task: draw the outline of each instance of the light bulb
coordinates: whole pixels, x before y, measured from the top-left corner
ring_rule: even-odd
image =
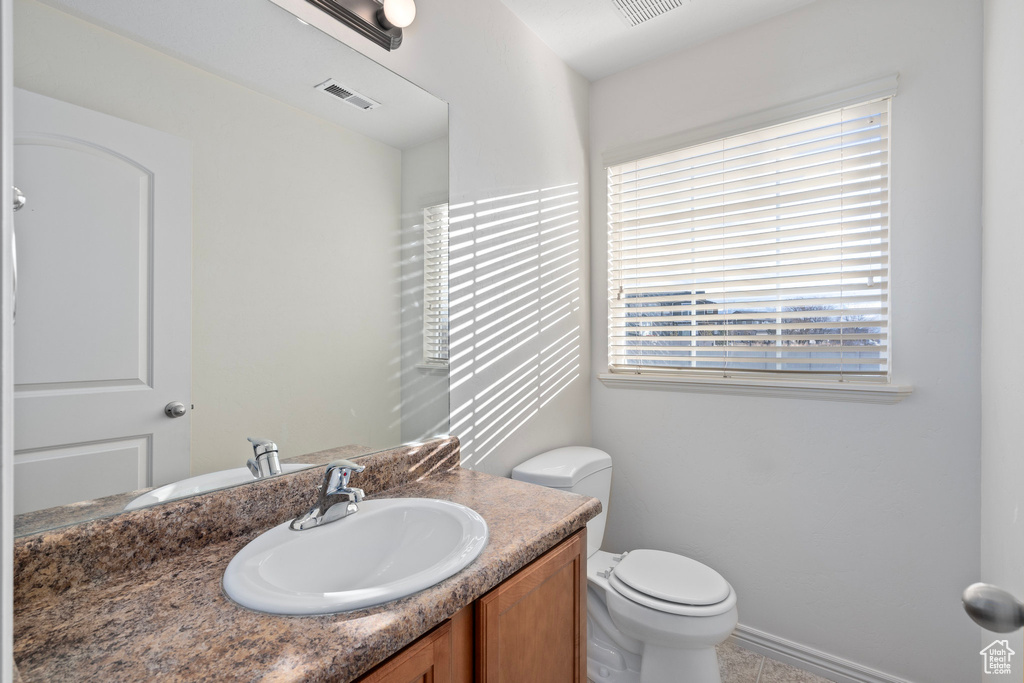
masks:
[[[414,0],[384,0],[383,5],[383,13],[388,23],[399,28],[404,28],[410,25],[414,20],[416,13],[416,8]]]

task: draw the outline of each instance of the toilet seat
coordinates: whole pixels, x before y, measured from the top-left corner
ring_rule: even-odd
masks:
[[[681,616],[705,617],[716,616],[732,609],[736,603],[736,594],[732,590],[726,599],[720,603],[702,606],[685,605],[656,599],[634,590],[612,574],[608,578],[608,584],[615,592],[624,598],[642,606],[661,612]]]
[[[732,609],[736,603],[736,594],[726,580],[716,571],[697,561],[680,555],[652,550],[637,550],[626,554],[618,564],[609,571],[607,578],[608,586],[618,594],[634,603],[662,612],[682,616],[707,617],[722,614]]]
[[[640,549],[626,554],[615,568],[615,575],[631,588],[645,595],[673,603],[700,606],[720,603],[728,597],[730,590],[729,584],[718,572],[700,562],[684,556],[658,550]]]

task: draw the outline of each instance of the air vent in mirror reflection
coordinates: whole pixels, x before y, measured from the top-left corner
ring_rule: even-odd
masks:
[[[345,86],[332,79],[329,79],[314,87],[341,100],[350,105],[363,110],[370,110],[381,106],[380,103]]]
[[[611,0],[614,6],[624,20],[631,26],[636,26],[682,5],[682,0]]]

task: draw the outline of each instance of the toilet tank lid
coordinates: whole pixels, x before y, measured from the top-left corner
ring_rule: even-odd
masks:
[[[611,457],[607,453],[595,448],[574,446],[557,449],[540,454],[516,466],[512,471],[512,478],[518,480],[550,487],[563,488],[571,488],[587,476],[612,467]]]

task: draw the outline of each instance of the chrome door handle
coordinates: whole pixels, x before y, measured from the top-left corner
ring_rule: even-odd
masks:
[[[176,418],[184,416],[187,413],[185,405],[180,402],[171,402],[166,405],[164,411],[167,417]]]
[[[965,611],[974,621],[987,630],[1002,633],[1012,632],[1024,626],[1024,604],[1008,592],[990,584],[982,583],[974,583],[964,591],[962,598]]]

